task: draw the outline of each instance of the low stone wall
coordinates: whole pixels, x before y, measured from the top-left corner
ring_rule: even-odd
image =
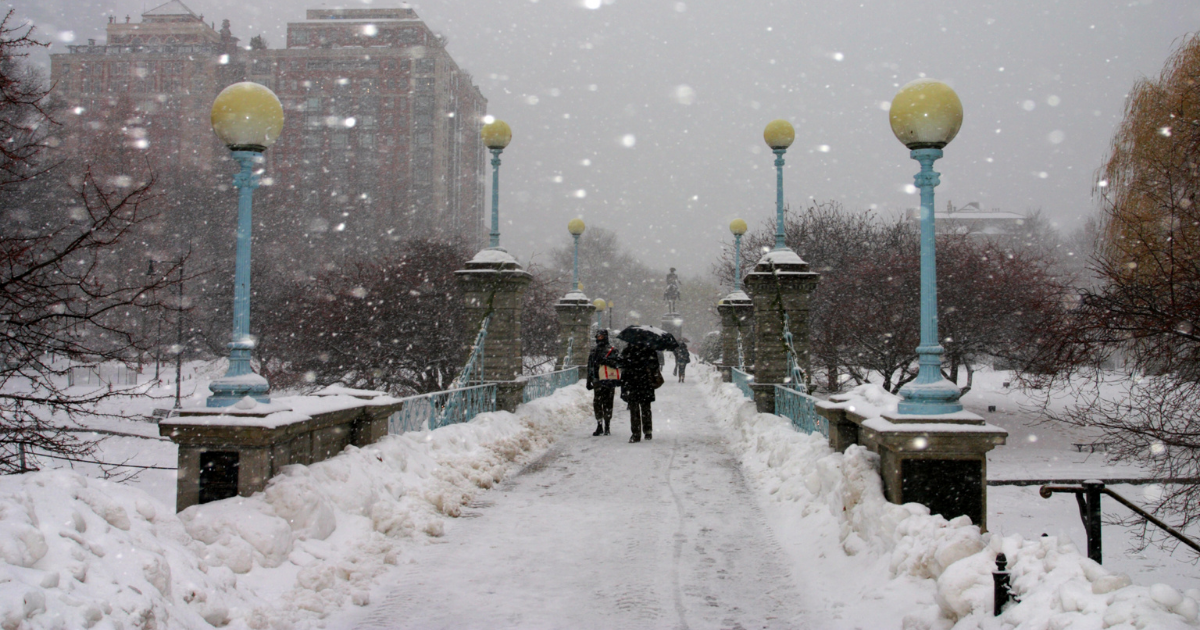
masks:
[[[332,409],[310,413],[301,413],[274,402],[247,410],[227,408],[222,416],[205,409],[183,410],[179,416],[165,419],[160,423],[160,434],[169,438],[178,445],[177,511],[202,503],[232,496],[248,496],[265,489],[268,480],[288,465],[316,463],[334,456],[350,445],[366,446],[379,440],[388,433],[388,417],[403,405],[390,397],[384,400],[322,401],[321,405]]]

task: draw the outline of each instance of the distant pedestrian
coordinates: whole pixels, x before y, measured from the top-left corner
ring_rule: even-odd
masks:
[[[632,436],[629,441],[633,443],[640,442],[643,436],[648,440],[652,440],[652,419],[651,404],[655,399],[655,390],[663,381],[655,351],[645,345],[630,343],[622,353],[621,364],[621,399],[629,403]]]
[[[689,351],[686,344],[686,339],[680,340],[678,347],[674,352],[676,360],[674,374],[678,376],[678,382],[685,382],[685,371],[688,364],[691,360]]]
[[[586,388],[594,392],[593,403],[597,426],[592,436],[609,435],[614,400],[615,388],[620,385],[620,355],[609,342],[609,332],[605,329],[600,329],[596,332],[595,345],[588,358]]]

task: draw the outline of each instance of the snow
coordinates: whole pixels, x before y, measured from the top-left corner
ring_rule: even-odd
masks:
[[[486,604],[506,614],[477,625],[530,627],[554,614],[602,613],[573,627],[680,627],[726,627],[725,618],[759,622],[756,627],[944,629],[1055,628],[1195,628],[1200,595],[1193,565],[1158,549],[1122,554],[1129,530],[1105,524],[1105,566],[1084,557],[1077,510],[1069,497],[1042,501],[1034,488],[989,488],[989,534],[962,518],[949,521],[916,504],[894,505],[884,501],[875,455],[857,446],[836,454],[822,437],[798,433],[782,417],[757,413],[744,396],[707,366],[694,364],[687,384],[667,383],[658,393],[655,440],[631,446],[620,437],[591,438],[590,394],[577,384],[508,412],[485,413],[469,423],[386,438],[311,466],[290,466],[262,492],[174,512],[174,479],[163,471],[123,485],[60,469],[0,478],[0,628],[210,627],[273,628],[395,627],[408,618],[415,627],[461,627]],[[1000,386],[1004,373],[979,372],[964,405],[1003,427],[1013,438],[989,456],[989,474],[999,478],[1136,476],[1136,469],[1109,466],[1100,454],[1076,453],[1069,445],[1087,437],[1025,424],[1024,394]],[[123,437],[101,444],[104,457],[139,456],[137,463],[170,464],[175,450],[168,442]],[[1017,601],[993,618],[991,573],[998,551],[1007,555]],[[894,408],[895,397],[872,385],[830,404],[883,413]],[[322,397],[281,397],[302,413],[365,401],[340,393]],[[96,417],[91,426],[135,433],[154,425]],[[154,398],[112,403],[139,414]],[[628,415],[620,409],[614,430]]]
[[[0,478],[0,626],[26,628],[149,627],[149,620],[168,628],[208,628],[210,624],[236,628],[304,627],[351,604],[365,603],[372,580],[424,539],[441,536],[446,518],[460,515],[463,504],[545,448],[566,428],[576,426],[590,415],[583,386],[575,385],[521,407],[516,415],[504,412],[482,414],[469,423],[386,438],[371,447],[346,449],[341,455],[311,466],[290,466],[261,493],[195,506],[176,515],[171,507],[142,490],[65,471],[44,471]]]
[[[311,394],[314,396],[336,396],[341,395],[364,399],[370,399],[388,395],[381,391],[350,388],[338,384],[334,384],[321,389]]]
[[[396,403],[401,400],[379,392],[364,390],[326,388],[323,393],[304,396],[283,396],[273,397],[270,403],[260,403],[247,397],[233,406],[213,408],[194,406],[181,408],[180,415],[163,420],[159,426],[231,426],[276,428],[311,420],[313,415],[337,411],[365,405],[382,406]],[[255,404],[238,407],[247,400]]]
[[[738,291],[732,292],[724,297],[721,301],[723,303],[728,303],[741,302],[752,303],[751,298],[743,291]]]
[[[771,250],[762,256],[756,266],[760,266],[773,264],[778,266],[797,265],[808,265],[797,253],[790,249],[781,249],[779,250]]]
[[[850,446],[844,454],[833,452],[824,437],[796,433],[785,418],[759,413],[734,385],[721,383],[711,370],[698,371],[711,388],[710,403],[735,434],[733,445],[749,475],[761,486],[779,530],[804,535],[783,537],[797,567],[819,579],[811,585],[821,591],[818,601],[829,601],[830,628],[883,627],[882,620],[889,620],[890,627],[966,630],[976,628],[1096,628],[1118,626],[1169,629],[1195,627],[1199,591],[1191,590],[1177,600],[1170,594],[1178,590],[1163,583],[1149,587],[1129,584],[1129,577],[1113,573],[1086,558],[1072,542],[1051,535],[1028,541],[1019,534],[983,533],[964,516],[949,521],[918,504],[892,505],[884,499],[875,455],[860,446]],[[1006,553],[1015,593],[1022,601],[1010,604],[999,618],[992,615],[992,572],[998,552]],[[893,402],[875,392],[876,404]]]
[[[473,263],[498,264],[506,264],[508,263],[517,264],[517,259],[504,250],[499,248],[479,250],[470,262]]]

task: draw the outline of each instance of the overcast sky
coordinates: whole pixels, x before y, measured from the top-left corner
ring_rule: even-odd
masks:
[[[512,125],[514,137],[502,159],[501,242],[524,260],[570,242],[565,224],[574,216],[615,231],[645,262],[658,266],[676,265],[685,274],[704,273],[729,237],[728,221],[743,217],[753,229],[774,218],[773,156],[762,141],[761,130],[770,119],[786,118],[796,126],[796,141],[785,157],[785,196],[793,206],[834,198],[853,211],[873,207],[887,214],[919,205],[910,185],[918,166],[889,130],[886,109],[898,87],[922,75],[943,80],[955,87],[966,109],[962,130],[936,167],[943,174],[937,200],[1020,212],[1039,209],[1069,229],[1094,210],[1093,181],[1131,85],[1140,77],[1158,75],[1169,52],[1200,23],[1200,4],[1193,0],[1010,0],[982,2],[955,0],[842,2],[675,0],[430,0],[410,5],[429,26],[449,38],[449,51],[489,98],[488,112]],[[103,39],[107,15],[136,17],[158,0],[19,0],[11,3],[19,20],[32,20],[57,51],[67,40]],[[400,6],[379,0],[338,3],[315,0],[184,0],[211,22],[228,18],[243,43],[262,32],[273,48],[285,42],[286,23],[302,21],[307,8]]]

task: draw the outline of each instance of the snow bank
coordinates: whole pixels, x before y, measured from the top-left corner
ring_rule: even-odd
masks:
[[[374,579],[402,559],[408,546],[442,534],[444,518],[458,516],[464,504],[549,446],[564,431],[591,420],[590,399],[581,384],[521,406],[516,413],[484,413],[469,423],[390,437],[365,448],[350,447],[338,456],[311,466],[291,466],[271,481],[264,492],[191,507],[178,515],[140,490],[63,471],[47,471],[0,478],[0,628],[272,628],[305,627],[349,604],[366,605]]]
[[[919,504],[894,505],[885,500],[876,455],[856,445],[841,454],[833,451],[824,437],[796,432],[788,420],[771,414],[760,414],[735,386],[722,383],[714,370],[697,370],[706,381],[710,405],[731,431],[733,446],[748,474],[780,508],[804,523],[805,535],[815,548],[840,546],[845,555],[861,561],[855,567],[888,572],[881,590],[918,595],[897,595],[907,609],[899,614],[903,630],[1122,628],[1150,628],[1166,630],[1196,627],[1199,592],[1180,593],[1164,583],[1148,587],[1131,585],[1128,576],[1111,573],[1088,558],[1070,543],[1050,536],[1028,541],[1017,535],[982,534],[965,516],[948,521]],[[993,572],[998,552],[1007,554],[1014,593],[1021,601],[1009,604],[1000,617],[993,616]],[[841,402],[858,410],[894,408],[894,397],[876,388],[853,392]]]

